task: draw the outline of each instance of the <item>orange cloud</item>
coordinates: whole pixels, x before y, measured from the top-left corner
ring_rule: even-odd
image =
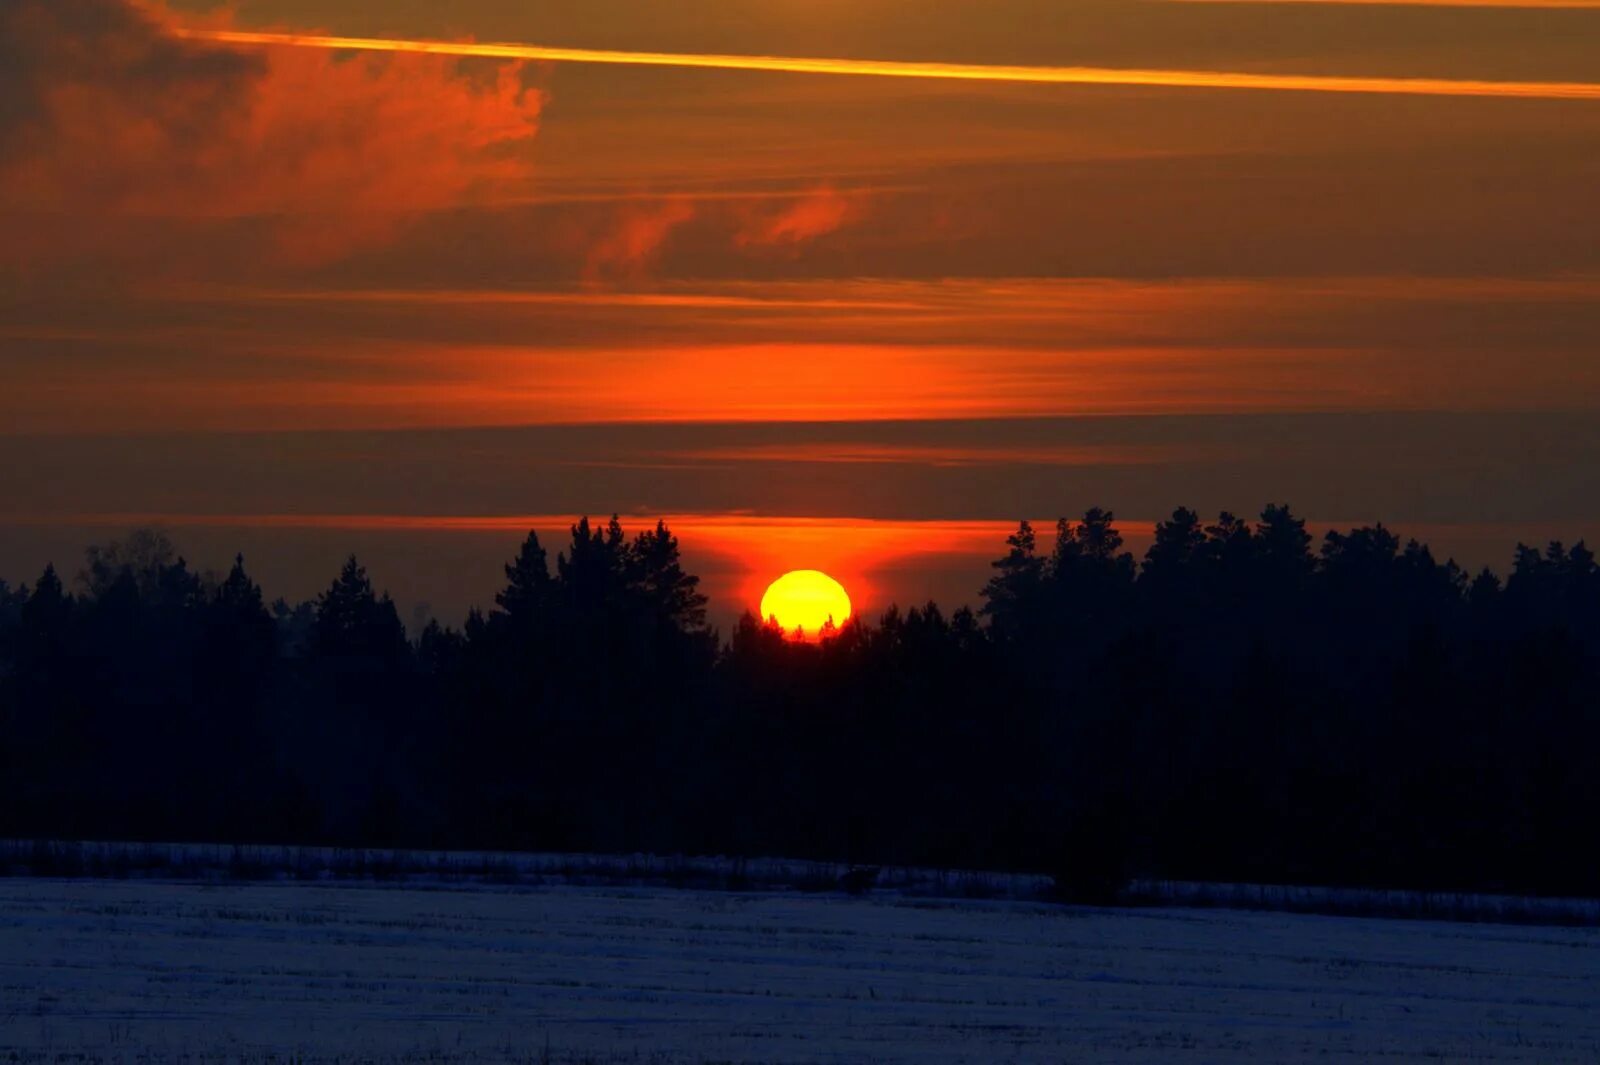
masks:
[[[695,206],[689,201],[675,196],[654,204],[625,206],[618,210],[610,229],[588,248],[584,273],[587,280],[594,281],[619,276],[635,276],[641,274],[654,260],[674,230],[695,216]]]
[[[583,277],[590,282],[640,278],[647,273],[675,232],[683,225],[704,215],[721,241],[731,222],[733,245],[740,248],[794,247],[842,228],[861,213],[860,197],[841,193],[830,187],[823,187],[789,200],[775,210],[753,207],[740,200],[710,206],[690,196],[674,194],[651,201],[623,202],[612,211],[608,228],[596,238],[590,233],[574,232],[571,242],[581,246],[584,259]]]
[[[739,247],[796,245],[810,241],[838,230],[857,218],[862,212],[860,198],[846,195],[829,186],[823,186],[796,200],[775,213],[749,213],[735,237],[735,242]]]
[[[469,203],[481,193],[522,186],[529,162],[514,149],[537,133],[542,96],[524,86],[518,62],[470,70],[448,56],[348,57],[304,49],[269,49],[248,55],[177,37],[175,21],[162,7],[128,0],[18,0],[0,13],[0,32],[27,62],[0,64],[0,93],[12,101],[0,114],[0,207],[17,248],[27,257],[51,257],[126,245],[130,228],[166,243],[196,225],[253,222],[278,254],[296,261],[322,261],[387,241],[410,215]]]
[[[142,301],[109,320],[15,303],[17,319],[0,324],[0,341],[19,357],[0,361],[0,418],[12,432],[149,428],[329,428],[649,421],[804,421],[1235,411],[1573,409],[1596,405],[1600,380],[1593,353],[1600,326],[1600,277],[1575,275],[1546,278],[1313,278],[1150,281],[1016,278],[680,283],[654,289],[526,290],[324,290],[148,285]],[[1070,451],[976,455],[833,446],[655,457],[659,461],[1074,464]],[[1096,464],[1148,455],[1091,455]]]
[[[425,426],[607,422],[812,421],[1003,417],[1096,413],[1348,409],[1385,402],[1372,388],[1374,359],[1330,352],[1310,360],[1303,351],[1233,351],[1224,362],[1179,349],[1092,351],[782,343],[766,344],[598,349],[465,346],[347,345],[326,354],[313,370],[290,377],[268,362],[234,378],[195,371],[180,379],[154,379],[134,366],[89,396],[77,395],[71,378],[34,386],[34,395],[75,405],[87,423],[130,427],[140,418],[210,427]]]

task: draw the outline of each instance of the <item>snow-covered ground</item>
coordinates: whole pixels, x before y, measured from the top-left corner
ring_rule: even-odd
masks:
[[[1204,1061],[1407,1058],[1549,1062],[1600,1060],[1600,930],[1185,909],[1100,910],[1023,902],[605,887],[496,888],[482,885],[212,884],[18,878],[0,881],[0,1061],[785,1061],[805,1062]]]
[[[862,869],[839,863],[766,857],[371,849],[247,844],[0,840],[0,876],[55,876],[233,882],[245,881],[378,882],[416,886],[614,886],[695,888],[725,890],[838,891],[864,871],[868,887],[906,897],[1032,901],[1059,901],[1051,877],[1026,873],[890,866]],[[1136,879],[1120,894],[1126,904],[1203,906],[1364,916],[1423,917],[1514,923],[1600,925],[1600,899],[1294,885],[1276,885]]]

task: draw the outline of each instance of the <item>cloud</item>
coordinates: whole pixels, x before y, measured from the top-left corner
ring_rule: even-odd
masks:
[[[674,230],[694,217],[697,210],[692,202],[678,197],[669,197],[657,203],[622,207],[616,213],[609,229],[588,247],[584,276],[591,281],[641,274],[653,262]]]
[[[735,236],[735,243],[740,247],[798,245],[837,231],[861,215],[862,209],[859,198],[846,195],[829,186],[823,186],[786,205],[776,212],[753,212],[748,214],[743,225]]]
[[[1600,406],[1600,276],[1540,279],[1374,277],[1147,281],[1076,279],[804,280],[604,286],[499,292],[237,288],[150,283],[140,301],[116,302],[91,283],[43,298],[15,298],[0,285],[0,423],[9,433],[583,423],[1016,417],[1062,414],[1327,410],[1593,410]],[[892,455],[833,451],[831,468]],[[1037,441],[1008,440],[1020,454]]]
[[[153,241],[167,255],[200,228],[230,224],[267,242],[275,255],[299,262],[321,262],[386,242],[414,214],[459,206],[488,191],[525,182],[530,164],[517,147],[537,134],[542,95],[524,86],[521,63],[471,70],[449,56],[344,56],[302,49],[233,50],[178,37],[178,25],[164,8],[136,0],[9,0],[0,10],[0,209],[12,250],[33,261],[101,254],[127,255],[130,244]]]
[[[747,252],[763,249],[792,249],[846,226],[864,213],[860,193],[842,193],[828,185],[810,191],[781,197],[709,199],[673,193],[650,200],[622,201],[599,216],[598,222],[569,224],[563,244],[583,256],[582,276],[591,286],[599,282],[635,281],[649,274],[682,228],[691,221],[698,224],[675,248],[674,254],[701,255],[727,246]]]

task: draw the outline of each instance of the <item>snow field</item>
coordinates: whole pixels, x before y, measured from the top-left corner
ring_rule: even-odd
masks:
[[[1021,902],[603,887],[386,886],[303,883],[208,884],[20,878],[0,881],[0,1061],[389,1061],[888,1062],[1357,1060],[1600,1061],[1600,931],[1211,910],[1102,910]]]

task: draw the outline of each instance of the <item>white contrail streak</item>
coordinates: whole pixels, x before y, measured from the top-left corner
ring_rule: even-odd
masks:
[[[1189,70],[1130,69],[1068,66],[1023,66],[853,59],[601,50],[514,44],[323,36],[231,30],[180,29],[175,32],[183,38],[239,45],[276,46],[617,65],[647,66],[1007,83],[1103,85],[1502,98],[1600,100],[1600,84],[1583,82],[1537,82],[1276,74]]]

